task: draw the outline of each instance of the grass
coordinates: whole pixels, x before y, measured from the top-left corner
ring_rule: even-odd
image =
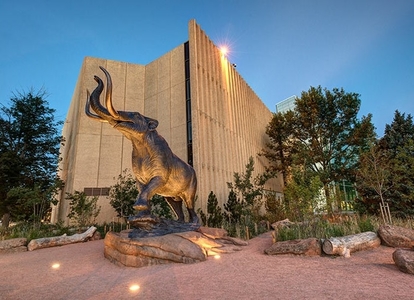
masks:
[[[372,231],[376,232],[382,223],[380,218],[373,216],[363,216],[353,215],[351,217],[335,222],[319,218],[306,222],[298,222],[293,225],[275,230],[275,236],[277,241],[283,241],[296,239],[315,238],[324,239],[360,233],[368,231]],[[29,241],[33,239],[63,235],[64,234],[70,235],[84,231],[74,227],[64,226],[61,224],[32,224],[23,222],[6,228],[0,227],[0,240],[16,238],[25,238]],[[251,237],[267,231],[267,226],[266,222],[261,222],[255,226],[251,224],[248,224],[253,226],[233,226],[233,236],[247,239]],[[127,229],[127,225],[119,222],[111,222],[111,223],[100,225],[95,225],[103,238],[108,231],[113,231],[118,232]],[[393,225],[407,228],[414,229],[414,218],[401,219],[393,218]]]
[[[72,226],[64,226],[62,223],[58,224],[33,224],[25,222],[21,222],[13,225],[6,228],[0,227],[0,241],[3,240],[15,238],[26,238],[28,242],[33,239],[43,238],[47,237],[60,236],[64,234],[71,235],[76,233],[80,233],[86,231],[86,228],[79,228]],[[99,225],[94,225],[100,233],[103,238],[108,231],[119,232],[123,230],[127,229],[127,225],[123,223],[117,222],[111,222],[111,223]]]
[[[25,238],[29,241],[33,239],[55,236],[59,236],[65,234],[69,234],[67,235],[73,234],[73,230],[69,227],[60,226],[59,224],[55,225],[47,224],[34,224],[24,222],[13,225],[6,228],[0,227],[0,240],[10,239],[15,238]]]
[[[380,225],[379,219],[372,216],[365,216],[359,217],[357,214],[345,220],[343,220],[337,223],[333,223],[327,220],[317,219],[307,222],[300,222],[293,225],[275,230],[276,241],[283,241],[297,239],[316,238],[323,239],[327,239],[331,237],[336,237],[350,235],[368,231],[377,231]]]

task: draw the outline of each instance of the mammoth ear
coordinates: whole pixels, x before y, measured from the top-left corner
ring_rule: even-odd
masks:
[[[157,120],[146,117],[146,120],[148,125],[148,129],[151,131],[155,130],[157,128],[158,124],[159,124]]]

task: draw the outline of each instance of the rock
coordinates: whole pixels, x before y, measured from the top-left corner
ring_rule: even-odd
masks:
[[[238,238],[226,236],[226,237],[221,238],[220,241],[221,242],[225,244],[231,244],[241,246],[247,246],[248,244],[248,242]]]
[[[272,224],[271,225],[272,228],[276,230],[280,228],[289,227],[295,224],[296,223],[292,222],[288,219],[283,219],[285,220],[278,221]]]
[[[207,257],[215,255],[219,253],[231,253],[242,250],[238,245],[247,245],[247,242],[238,239],[227,237],[227,231],[219,229],[209,228],[204,227],[203,229],[195,231],[179,232],[158,236],[137,237],[131,238],[130,230],[125,230],[120,233],[108,232],[105,237],[104,242],[105,247],[104,254],[107,259],[117,264],[133,267],[140,267],[159,264],[174,263],[195,263],[205,261]],[[214,236],[219,238],[215,239]]]
[[[104,253],[105,257],[115,263],[133,267],[140,267],[159,264],[172,263],[193,263],[207,260],[205,251],[196,244],[187,239],[175,234],[170,234],[162,236],[150,237],[135,239],[131,239],[121,233],[108,232],[105,237],[104,242],[105,246]]]
[[[197,231],[210,238],[213,239],[222,244],[236,245],[239,246],[247,246],[248,242],[238,238],[230,237],[225,229],[217,228],[204,227],[200,227]]]
[[[198,232],[193,232],[189,232],[181,233],[176,233],[176,234],[191,241],[199,246],[205,252],[206,256],[212,256],[218,253],[231,253],[242,250],[240,247],[235,247],[240,244],[237,238],[235,242],[231,242],[230,240],[218,239],[212,239],[207,236],[202,234]],[[228,243],[223,243],[224,240]]]
[[[413,274],[414,276],[414,251],[406,249],[397,249],[393,254],[393,259],[396,265],[399,269],[401,271],[409,274]]]
[[[384,245],[391,247],[398,248],[410,248],[414,247],[414,230],[402,227],[390,225],[383,225],[378,229],[378,233]]]
[[[215,228],[205,227],[201,226],[198,230],[198,232],[203,233],[201,234],[205,235],[210,238],[216,239],[220,239],[224,237],[227,237],[227,231],[224,229],[219,228]]]
[[[0,241],[0,253],[7,253],[22,252],[27,251],[27,239],[25,238],[13,238],[15,239],[11,239]]]
[[[264,252],[269,255],[288,254],[302,255],[309,256],[321,255],[321,244],[319,239],[313,238],[309,238],[307,239],[303,239],[291,240],[273,243],[271,247],[265,250]]]
[[[103,239],[102,238],[101,233],[99,231],[95,231],[91,238],[89,238],[90,241],[99,240]]]

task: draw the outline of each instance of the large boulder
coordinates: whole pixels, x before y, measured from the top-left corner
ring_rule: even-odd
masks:
[[[5,253],[22,252],[27,251],[27,239],[25,238],[13,238],[15,239],[11,239],[0,241],[0,253]]]
[[[110,232],[107,233],[104,240],[104,254],[107,259],[117,264],[133,267],[140,267],[152,265],[171,263],[183,263],[187,264],[205,261],[209,256],[213,256],[219,253],[230,253],[241,250],[240,245],[245,245],[248,243],[238,239],[232,238],[227,236],[227,232],[220,230],[204,228],[198,231],[191,231],[172,233],[164,235],[134,238],[130,238],[128,229],[120,233]]]
[[[170,234],[162,236],[150,237],[135,239],[129,238],[122,233],[108,232],[104,240],[105,247],[104,252],[105,257],[115,263],[133,267],[139,267],[176,262],[177,263],[193,263],[206,260],[206,256],[202,249],[190,241],[175,234]]]
[[[271,247],[265,250],[264,252],[269,255],[288,254],[302,255],[309,256],[316,256],[321,255],[321,244],[319,239],[313,238],[309,238],[307,239],[303,239],[291,240],[273,243]]]
[[[405,249],[397,249],[393,254],[393,259],[396,265],[399,269],[401,271],[409,274],[413,274],[414,276],[414,251]]]
[[[414,247],[414,230],[402,227],[390,225],[382,225],[378,230],[378,234],[380,237],[383,244],[390,247],[399,248],[410,248]]]

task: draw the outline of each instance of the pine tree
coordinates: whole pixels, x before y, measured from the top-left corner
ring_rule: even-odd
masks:
[[[0,213],[3,217],[3,226],[8,226],[8,217],[18,220],[32,220],[34,215],[38,221],[45,218],[50,208],[50,203],[55,201],[54,196],[63,183],[57,176],[56,172],[59,161],[59,150],[62,138],[58,133],[63,122],[55,121],[54,115],[55,110],[48,107],[48,103],[45,99],[46,95],[45,91],[41,90],[36,93],[32,91],[25,94],[19,93],[11,98],[10,107],[3,106],[0,111]],[[37,202],[32,198],[25,203],[26,196],[29,191],[35,191]]]

